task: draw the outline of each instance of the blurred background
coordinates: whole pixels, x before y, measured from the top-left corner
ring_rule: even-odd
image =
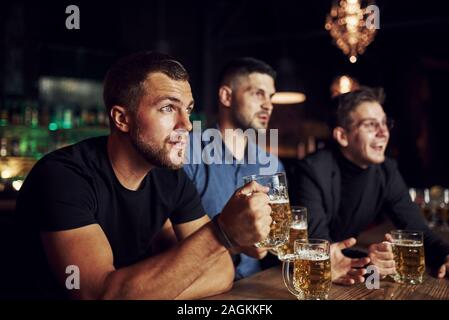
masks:
[[[449,186],[448,118],[449,112],[448,86],[449,82],[449,13],[446,1],[429,0],[422,2],[376,0],[369,3],[352,0],[334,2],[329,0],[311,1],[264,0],[252,1],[176,1],[157,0],[151,1],[113,3],[104,1],[63,1],[3,2],[0,17],[0,210],[0,218],[5,221],[14,208],[15,198],[23,180],[35,161],[50,151],[89,137],[108,133],[108,120],[102,103],[102,81],[106,71],[115,60],[129,53],[142,50],[158,50],[172,55],[183,63],[189,72],[196,105],[193,119],[212,124],[216,115],[217,73],[229,59],[240,56],[252,56],[266,61],[278,71],[277,90],[300,92],[298,102],[275,105],[270,127],[279,129],[279,155],[290,171],[297,159],[329,143],[330,131],[327,122],[332,112],[331,95],[349,90],[358,84],[385,88],[386,95],[385,110],[395,121],[388,154],[396,159],[407,183],[418,190],[435,186]],[[364,53],[352,58],[338,47],[330,31],[338,34],[338,23],[331,27],[332,14],[343,2],[361,7],[374,3],[380,10],[379,29],[374,33],[366,30],[358,34]],[[76,4],[80,11],[80,29],[67,30],[66,25],[66,6]],[[442,188],[434,188],[436,196],[443,196]],[[340,45],[348,40],[343,33]],[[364,43],[373,36],[371,44]]]

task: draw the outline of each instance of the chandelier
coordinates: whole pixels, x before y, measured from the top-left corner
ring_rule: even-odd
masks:
[[[334,1],[331,10],[326,19],[325,27],[330,33],[336,45],[342,50],[344,54],[348,55],[351,63],[356,63],[358,55],[363,54],[366,48],[374,39],[376,32],[376,27],[373,23],[369,23],[370,15],[372,16],[372,10],[374,7],[374,1],[370,1],[370,6],[362,8],[359,0],[341,0],[339,1]]]

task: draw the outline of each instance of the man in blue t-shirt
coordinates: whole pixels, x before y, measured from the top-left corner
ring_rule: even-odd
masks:
[[[221,73],[218,94],[219,105],[218,112],[218,121],[213,127],[201,133],[194,129],[190,136],[190,153],[188,157],[188,163],[184,167],[185,172],[194,182],[202,200],[203,207],[211,218],[220,213],[228,200],[238,187],[243,186],[243,177],[256,174],[273,174],[284,169],[277,157],[267,152],[259,146],[253,138],[259,136],[266,131],[273,108],[271,99],[275,92],[274,80],[276,75],[275,71],[264,62],[253,58],[238,58],[227,64]],[[235,279],[244,278],[261,270],[259,259],[263,258],[266,254],[266,250],[254,249],[247,251],[251,256],[242,253],[237,257]]]
[[[259,138],[259,144],[263,145],[263,139],[273,108],[271,99],[275,92],[274,82],[276,73],[270,66],[259,60],[252,58],[238,58],[227,64],[221,73],[218,94],[219,106],[218,123],[212,128],[206,130],[202,133],[194,128],[190,136],[190,145],[188,149],[187,160],[184,170],[193,181],[200,195],[204,209],[211,218],[223,211],[226,203],[237,188],[243,185],[243,177],[256,174],[272,174],[285,170],[277,157],[265,151],[257,145],[255,137]],[[344,284],[357,283],[363,281],[362,275],[367,271],[362,267],[369,262],[369,258],[351,259],[342,255],[342,250],[355,244],[355,239],[347,239],[331,245],[332,255],[332,281]],[[249,276],[261,270],[260,260],[267,254],[267,249],[259,249],[252,246],[239,248],[241,253],[233,259],[236,267],[235,274],[236,280]],[[270,150],[276,149],[277,137],[272,137],[270,131]]]

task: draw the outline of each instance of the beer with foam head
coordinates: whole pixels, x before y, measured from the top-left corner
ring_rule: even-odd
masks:
[[[296,289],[303,294],[305,299],[320,300],[327,299],[331,284],[331,267],[330,258],[328,254],[314,252],[312,251],[304,251],[298,253],[298,257],[294,260],[294,285]]]
[[[283,265],[283,274],[284,282],[290,292],[294,294],[299,300],[324,300],[328,298],[331,285],[331,273],[330,250],[330,243],[326,240],[314,239],[308,240],[297,240],[295,243],[295,252],[292,258],[284,260]],[[293,276],[290,275],[291,266],[293,266]]]
[[[393,239],[393,250],[396,272],[394,278],[396,282],[409,284],[418,284],[422,282],[425,269],[425,257],[422,232],[418,232],[401,230],[396,230],[391,232]]]

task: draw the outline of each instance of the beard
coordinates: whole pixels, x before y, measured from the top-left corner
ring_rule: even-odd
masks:
[[[258,117],[260,113],[266,113],[264,112],[258,112],[254,114],[249,118],[244,115],[243,113],[238,111],[239,109],[235,102],[233,100],[231,103],[231,114],[232,120],[236,126],[244,131],[248,129],[252,129],[256,130],[263,129],[267,129],[268,123],[268,121],[266,125],[258,122]]]
[[[182,168],[184,162],[177,163],[171,159],[170,150],[168,146],[169,137],[165,138],[162,146],[155,143],[151,143],[145,142],[142,136],[141,131],[138,125],[130,130],[130,137],[131,142],[135,149],[141,157],[145,159],[150,164],[159,168],[165,168],[175,170]],[[177,153],[177,157],[182,157],[183,153],[180,149]]]
[[[243,113],[239,112],[239,109],[237,105],[233,100],[231,103],[231,108],[230,108],[232,120],[236,126],[236,127],[241,129],[244,131],[251,128],[252,129],[256,129],[252,120],[251,119],[247,119]]]

